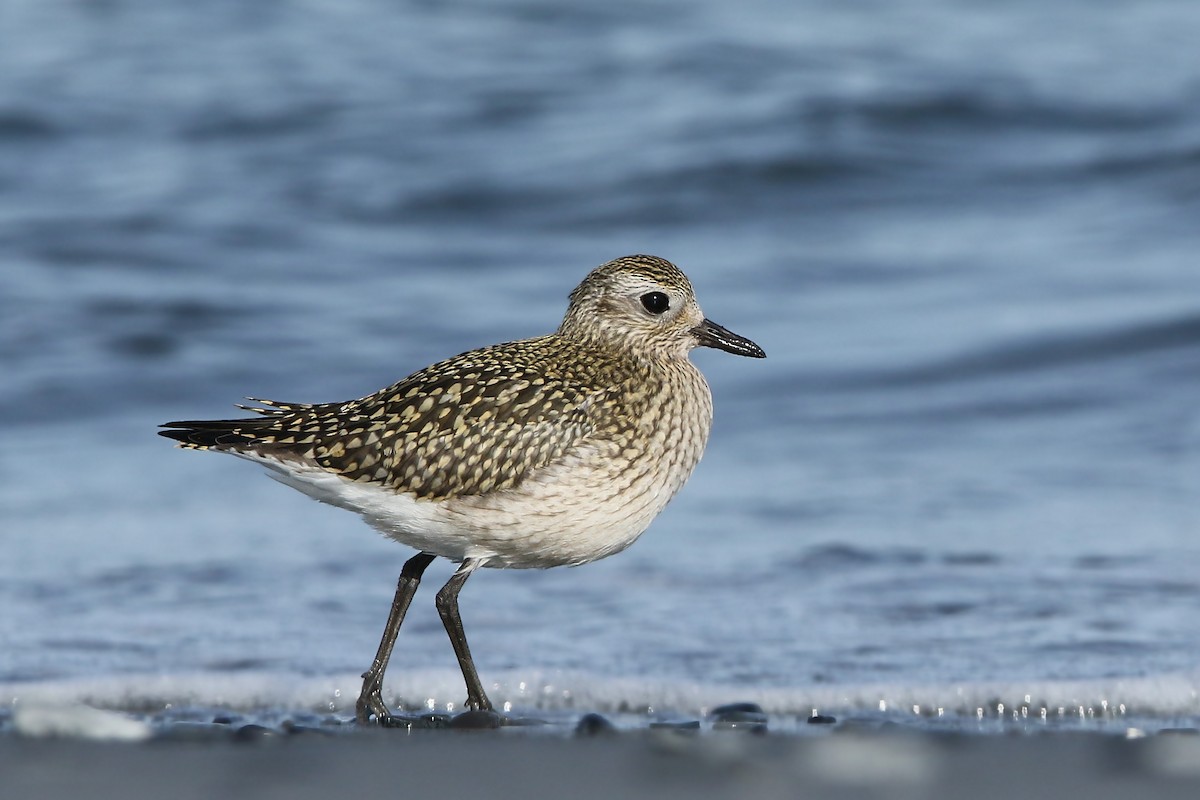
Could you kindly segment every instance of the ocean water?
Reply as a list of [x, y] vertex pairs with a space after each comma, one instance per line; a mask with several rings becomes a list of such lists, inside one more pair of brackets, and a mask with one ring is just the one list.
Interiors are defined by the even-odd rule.
[[[85, 703], [164, 718], [230, 707], [265, 719], [300, 712], [350, 716], [407, 552], [344, 512], [315, 504], [231, 457], [176, 451], [154, 431], [165, 420], [227, 416], [243, 395], [312, 402], [358, 397], [457, 351], [553, 330], [572, 287], [591, 267], [625, 253], [655, 252], [687, 270], [708, 316], [763, 345], [767, 361], [696, 352], [713, 390], [717, 418], [706, 456], [687, 488], [629, 552], [580, 569], [477, 573], [462, 593], [463, 619], [489, 693], [517, 713], [555, 718], [595, 710], [632, 720], [696, 716], [724, 701], [757, 701], [776, 719], [802, 721], [811, 712], [990, 731], [1052, 724], [1111, 730], [1200, 725], [1200, 60], [1200, 8], [1173, 1], [964, 3], [690, 2], [575, 4], [537, 2], [84, 3], [11, 0], [4, 5], [0, 73], [0, 692], [5, 709], [24, 702]], [[410, 611], [387, 678], [386, 696], [408, 708], [455, 708], [466, 694], [431, 598], [453, 566], [437, 561]]]

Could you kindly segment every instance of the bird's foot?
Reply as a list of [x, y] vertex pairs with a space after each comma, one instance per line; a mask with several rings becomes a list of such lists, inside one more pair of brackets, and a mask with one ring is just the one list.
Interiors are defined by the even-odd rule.
[[377, 682], [370, 680], [368, 672], [363, 677], [367, 679], [361, 693], [356, 702], [356, 720], [358, 724], [369, 724], [373, 716], [377, 725], [388, 728], [393, 716], [383, 700], [381, 694], [381, 687]]
[[360, 701], [356, 709], [356, 725], [373, 725], [383, 728], [411, 728], [416, 718], [406, 715], [393, 713], [380, 701], [374, 704], [368, 702], [364, 704]]
[[475, 711], [492, 712], [494, 709], [490, 700], [482, 690], [475, 692], [469, 690], [465, 708], [469, 711]]

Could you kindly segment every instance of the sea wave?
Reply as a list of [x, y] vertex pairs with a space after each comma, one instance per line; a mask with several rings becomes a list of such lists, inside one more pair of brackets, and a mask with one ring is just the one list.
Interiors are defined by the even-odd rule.
[[[926, 724], [963, 722], [1110, 723], [1157, 727], [1200, 723], [1200, 673], [1181, 673], [1082, 681], [1026, 681], [948, 684], [904, 684], [824, 685], [782, 688], [603, 678], [580, 672], [506, 672], [488, 688], [494, 702], [506, 712], [554, 717], [590, 712], [652, 718], [707, 715], [717, 706], [733, 702], [754, 702], [776, 720], [800, 722], [820, 712], [841, 718]], [[6, 706], [80, 705], [137, 714], [194, 716], [197, 709], [278, 715], [290, 712], [351, 717], [361, 680], [357, 675], [310, 676], [265, 672], [129, 675], [0, 684], [0, 697]], [[421, 670], [388, 679], [384, 697], [396, 707], [411, 711], [461, 711], [462, 677], [454, 670]]]

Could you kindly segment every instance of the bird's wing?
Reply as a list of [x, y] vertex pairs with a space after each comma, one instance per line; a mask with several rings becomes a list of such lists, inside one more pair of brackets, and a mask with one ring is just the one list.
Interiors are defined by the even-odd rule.
[[531, 473], [563, 458], [601, 432], [596, 415], [612, 405], [615, 387], [600, 385], [576, 370], [547, 369], [543, 354], [531, 350], [530, 342], [519, 342], [471, 352], [436, 364], [372, 395], [346, 403], [310, 405], [263, 402], [257, 417], [237, 420], [168, 422], [160, 433], [192, 448], [225, 450], [314, 465], [352, 480], [382, 483], [397, 492], [430, 499], [483, 494], [514, 487]]

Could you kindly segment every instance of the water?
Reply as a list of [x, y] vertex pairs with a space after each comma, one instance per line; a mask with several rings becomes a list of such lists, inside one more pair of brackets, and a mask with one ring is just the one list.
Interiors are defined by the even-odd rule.
[[[885, 715], [918, 721], [1000, 719], [1022, 712], [1086, 724], [1195, 725], [1200, 717], [1200, 405], [1200, 66], [1192, 56], [1200, 11], [1180, 2], [963, 4], [671, 3], [565, 7], [548, 1], [393, 5], [366, 1], [291, 5], [9, 2], [4, 9], [0, 77], [0, 697], [88, 702], [129, 710], [198, 707], [349, 712], [406, 552], [346, 514], [311, 502], [231, 458], [175, 451], [152, 432], [165, 419], [223, 416], [242, 395], [320, 402], [363, 395], [435, 360], [485, 343], [543, 333], [558, 323], [567, 293], [590, 267], [626, 252], [660, 253], [687, 269], [708, 315], [766, 348], [764, 363], [697, 352], [715, 394], [716, 423], [706, 458], [684, 492], [630, 552], [577, 570], [479, 573], [463, 593], [463, 616], [492, 698], [549, 715], [581, 709], [687, 716], [728, 700], [757, 700], [775, 714]], [[461, 681], [431, 601], [451, 565], [437, 563], [416, 600], [388, 677], [388, 693], [416, 706], [461, 703]]]

